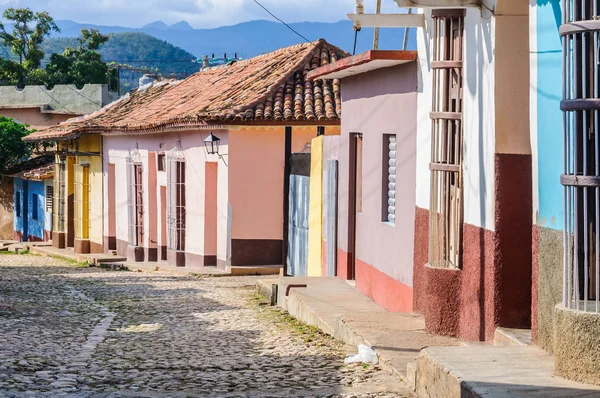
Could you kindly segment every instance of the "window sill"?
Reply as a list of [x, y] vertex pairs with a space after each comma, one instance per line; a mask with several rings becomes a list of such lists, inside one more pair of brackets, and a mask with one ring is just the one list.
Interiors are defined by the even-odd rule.
[[391, 228], [395, 228], [395, 223], [387, 221], [382, 221], [382, 224], [387, 226]]

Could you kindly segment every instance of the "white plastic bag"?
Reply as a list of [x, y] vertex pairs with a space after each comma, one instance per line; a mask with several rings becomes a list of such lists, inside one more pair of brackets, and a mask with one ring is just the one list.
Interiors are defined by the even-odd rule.
[[344, 360], [345, 364], [355, 363], [359, 362], [362, 363], [375, 365], [378, 364], [378, 359], [377, 355], [375, 351], [369, 347], [359, 343], [358, 348], [358, 354], [349, 356]]

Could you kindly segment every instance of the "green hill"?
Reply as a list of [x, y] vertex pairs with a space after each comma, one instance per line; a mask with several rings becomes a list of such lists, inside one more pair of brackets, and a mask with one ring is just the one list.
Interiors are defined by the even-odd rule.
[[[110, 39], [100, 47], [100, 52], [104, 61], [124, 65], [128, 65], [139, 70], [133, 70], [121, 69], [121, 79], [122, 89], [132, 88], [137, 85], [137, 79], [143, 75], [146, 69], [157, 72], [162, 75], [169, 76], [185, 77], [199, 70], [202, 64], [191, 62], [197, 58], [188, 52], [167, 42], [146, 34], [138, 32], [110, 33]], [[53, 53], [62, 53], [66, 47], [76, 47], [78, 43], [76, 38], [63, 37], [45, 39], [42, 46], [47, 58]]]

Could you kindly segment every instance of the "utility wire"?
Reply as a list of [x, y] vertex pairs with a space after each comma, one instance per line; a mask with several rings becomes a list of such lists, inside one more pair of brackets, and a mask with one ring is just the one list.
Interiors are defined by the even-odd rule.
[[274, 18], [280, 22], [297, 35], [303, 39], [307, 42], [311, 44], [316, 48], [318, 47], [311, 41], [294, 29], [289, 25], [281, 19], [279, 18], [270, 11], [257, 0], [253, 0], [254, 2], [262, 8], [269, 14]]
[[43, 89], [42, 87], [38, 85], [37, 87], [48, 96], [58, 104], [70, 113], [73, 114], [80, 114], [72, 111], [53, 97], [48, 91]]

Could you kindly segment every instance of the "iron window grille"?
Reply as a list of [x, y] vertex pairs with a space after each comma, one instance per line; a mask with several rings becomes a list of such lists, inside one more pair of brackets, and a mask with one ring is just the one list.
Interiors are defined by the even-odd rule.
[[434, 267], [459, 268], [461, 263], [463, 205], [462, 168], [463, 136], [462, 126], [463, 108], [463, 61], [464, 9], [441, 9], [432, 11], [433, 27], [433, 53], [431, 65], [433, 73], [432, 110], [430, 117], [432, 122], [430, 176], [429, 249], [429, 264]]
[[66, 208], [65, 210], [66, 190], [66, 158], [63, 156], [57, 156], [55, 165], [54, 184], [58, 191], [56, 196], [54, 194], [52, 207], [53, 213], [53, 218], [54, 228], [56, 231], [65, 232], [65, 216]]
[[600, 22], [597, 18], [600, 4], [599, 0], [563, 0], [563, 23], [559, 30], [562, 37], [563, 75], [563, 99], [560, 104], [563, 115], [564, 162], [564, 173], [561, 177], [561, 182], [564, 187], [564, 232], [563, 305], [574, 310], [600, 312], [600, 169], [599, 116], [600, 104], [599, 93], [600, 89], [599, 66], [599, 38]]
[[127, 198], [128, 212], [128, 243], [132, 246], [143, 246], [143, 240], [144, 231], [143, 221], [144, 217], [143, 202], [143, 172], [142, 159], [137, 146], [134, 151], [130, 152], [126, 160], [127, 174], [128, 200]]
[[186, 169], [186, 162], [183, 150], [181, 148], [179, 141], [177, 141], [175, 148], [167, 153], [167, 228], [168, 236], [167, 249], [174, 251], [181, 252], [185, 251], [186, 207], [185, 189]]
[[74, 187], [75, 191], [74, 200], [74, 217], [75, 237], [81, 239], [89, 239], [90, 221], [90, 164], [76, 164], [74, 170]]

